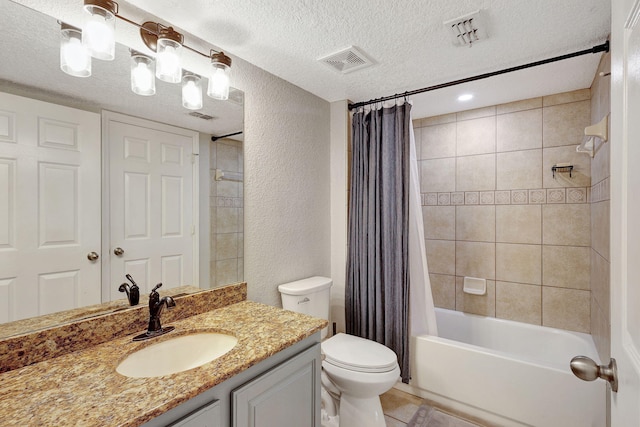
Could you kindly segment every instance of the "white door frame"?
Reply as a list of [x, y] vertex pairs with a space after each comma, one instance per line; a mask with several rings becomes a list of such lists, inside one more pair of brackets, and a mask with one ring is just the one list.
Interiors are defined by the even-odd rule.
[[119, 281], [123, 282], [124, 278], [111, 278], [110, 252], [111, 248], [110, 236], [111, 222], [109, 200], [110, 202], [110, 148], [109, 121], [117, 121], [135, 126], [150, 127], [159, 130], [186, 136], [192, 138], [192, 177], [193, 187], [192, 210], [194, 229], [192, 234], [193, 240], [193, 286], [199, 286], [199, 163], [198, 159], [199, 151], [199, 132], [163, 124], [149, 120], [126, 115], [106, 110], [102, 110], [102, 255], [102, 301], [106, 302], [110, 300], [111, 287], [117, 286]]

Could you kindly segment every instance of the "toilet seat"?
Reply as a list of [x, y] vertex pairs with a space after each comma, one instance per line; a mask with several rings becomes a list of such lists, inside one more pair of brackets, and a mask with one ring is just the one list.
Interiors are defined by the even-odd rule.
[[385, 346], [374, 341], [342, 333], [340, 333], [326, 340], [321, 344], [322, 352], [325, 356], [324, 361], [338, 367], [353, 371], [368, 373], [379, 373], [392, 371], [398, 366], [396, 354], [390, 349]]

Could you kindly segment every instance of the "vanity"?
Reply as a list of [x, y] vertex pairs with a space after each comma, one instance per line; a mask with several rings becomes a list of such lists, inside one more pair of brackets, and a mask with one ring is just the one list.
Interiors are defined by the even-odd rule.
[[[118, 426], [291, 426], [320, 426], [320, 330], [326, 326], [326, 321], [246, 300], [238, 301], [237, 291], [246, 292], [246, 283], [241, 286], [216, 288], [189, 297], [193, 299], [218, 298], [217, 304], [207, 303], [204, 308], [215, 308], [176, 320], [169, 318], [163, 319], [163, 325], [174, 326], [174, 331], [147, 341], [133, 342], [131, 338], [143, 330], [127, 330], [125, 335], [94, 345], [90, 341], [74, 351], [49, 358], [0, 374], [0, 423], [4, 426], [50, 426], [73, 425]], [[159, 377], [133, 378], [119, 374], [115, 369], [125, 357], [138, 350], [161, 341], [201, 332], [214, 332], [237, 337], [237, 344], [225, 354], [199, 367]], [[112, 326], [119, 315], [127, 327], [126, 316], [134, 313], [144, 318], [144, 306], [77, 321], [87, 330], [104, 322]], [[188, 302], [176, 299], [177, 306]], [[153, 366], [154, 361], [151, 357], [148, 364]], [[227, 296], [216, 298], [216, 293]], [[44, 336], [42, 331], [33, 334]]]

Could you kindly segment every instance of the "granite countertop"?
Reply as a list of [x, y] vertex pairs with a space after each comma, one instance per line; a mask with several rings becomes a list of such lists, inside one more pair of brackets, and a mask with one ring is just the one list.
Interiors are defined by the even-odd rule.
[[[140, 330], [131, 331], [131, 335], [4, 373], [0, 374], [0, 425], [5, 426], [22, 426], [29, 425], [48, 426], [71, 425], [139, 426], [282, 350], [308, 337], [327, 325], [327, 321], [253, 302], [244, 301], [167, 324], [175, 326], [176, 330], [168, 334], [148, 341], [132, 342], [132, 337], [139, 334]], [[204, 330], [228, 333], [238, 337], [238, 343], [231, 351], [217, 359], [198, 368], [162, 377], [150, 378], [131, 378], [120, 375], [115, 370], [120, 361], [137, 349], [183, 334]]]

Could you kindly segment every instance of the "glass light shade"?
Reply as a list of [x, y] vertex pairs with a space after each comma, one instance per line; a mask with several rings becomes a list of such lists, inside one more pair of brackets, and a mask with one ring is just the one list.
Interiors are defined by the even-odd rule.
[[148, 96], [154, 95], [156, 92], [155, 81], [155, 62], [152, 58], [139, 54], [132, 54], [131, 59], [131, 88], [133, 92], [139, 95]]
[[203, 101], [201, 81], [200, 76], [192, 74], [186, 74], [183, 76], [182, 91], [182, 106], [191, 110], [197, 110], [203, 108]]
[[103, 60], [113, 60], [115, 53], [115, 15], [111, 11], [96, 5], [85, 5], [84, 10], [88, 12], [90, 16], [85, 23], [82, 32], [82, 41], [92, 57]]
[[230, 76], [230, 68], [228, 65], [218, 62], [212, 62], [211, 67], [212, 65], [211, 73], [209, 77], [207, 95], [215, 99], [222, 100], [227, 100], [229, 96]]
[[164, 81], [171, 83], [179, 83], [182, 77], [181, 56], [182, 47], [180, 43], [174, 40], [166, 38], [158, 38], [157, 42], [156, 69], [156, 77]]
[[77, 77], [87, 77], [91, 75], [91, 57], [89, 53], [82, 43], [82, 35], [79, 29], [73, 28], [63, 27], [61, 31], [60, 58], [60, 64], [61, 70], [67, 74]]

